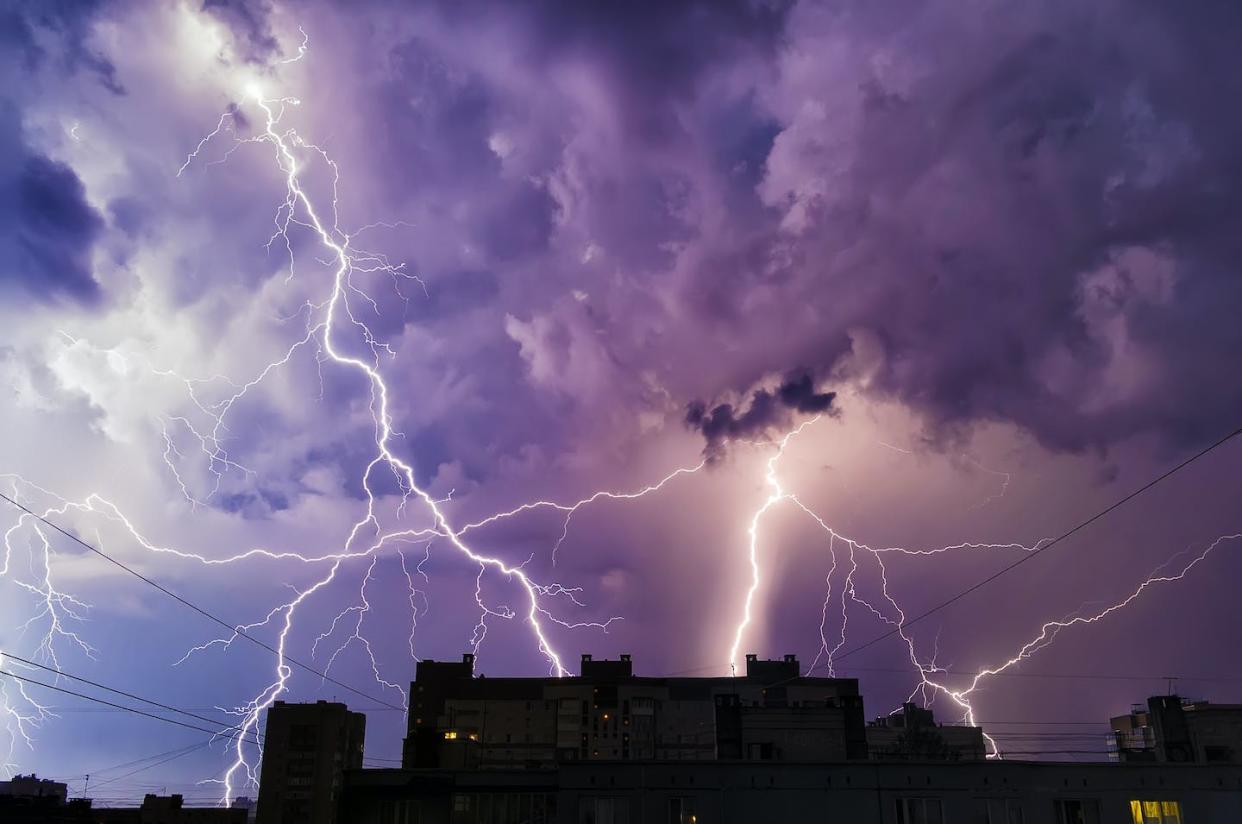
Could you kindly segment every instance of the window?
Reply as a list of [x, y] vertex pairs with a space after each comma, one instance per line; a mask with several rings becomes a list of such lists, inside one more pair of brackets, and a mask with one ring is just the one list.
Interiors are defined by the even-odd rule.
[[580, 799], [578, 824], [629, 824], [629, 804], [627, 798], [613, 797], [588, 797]]
[[936, 798], [899, 798], [896, 802], [896, 816], [897, 824], [943, 824], [943, 817], [941, 801]]
[[1178, 801], [1156, 800], [1131, 800], [1130, 805], [1133, 824], [1182, 824], [1180, 805]]
[[318, 744], [318, 728], [312, 724], [292, 724], [288, 729], [288, 749], [293, 750], [314, 750]]
[[1230, 762], [1234, 760], [1232, 748], [1227, 746], [1205, 746], [1204, 751], [1205, 760], [1211, 762]]
[[673, 797], [669, 799], [667, 824], [697, 824], [698, 820], [695, 810], [694, 797]]
[[774, 748], [772, 742], [752, 742], [748, 744], [748, 760], [773, 760], [774, 756]]
[[1021, 803], [1018, 799], [991, 798], [978, 800], [978, 811], [975, 820], [980, 824], [1024, 824], [1025, 820]]
[[[545, 793], [459, 793], [453, 794], [451, 824], [548, 824], [555, 819], [555, 797]], [[418, 820], [414, 817], [407, 824], [418, 824]]]
[[379, 824], [419, 824], [420, 818], [419, 801], [386, 801], [381, 803]]
[[1063, 799], [1055, 801], [1056, 819], [1056, 824], [1100, 824], [1099, 802], [1092, 799], [1085, 800], [1075, 799]]

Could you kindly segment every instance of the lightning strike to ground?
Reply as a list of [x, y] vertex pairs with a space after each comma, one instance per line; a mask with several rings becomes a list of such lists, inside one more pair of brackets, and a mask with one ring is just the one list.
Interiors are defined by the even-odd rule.
[[[891, 589], [884, 556], [932, 556], [960, 550], [1035, 552], [1053, 540], [1047, 536], [1029, 545], [1018, 542], [1001, 543], [965, 542], [937, 548], [873, 547], [837, 531], [793, 492], [785, 490], [777, 474], [777, 463], [787, 453], [792, 439], [819, 419], [814, 418], [802, 423], [778, 441], [774, 452], [767, 461], [765, 479], [771, 492], [753, 513], [748, 531], [747, 551], [751, 577], [736, 624], [728, 657], [730, 670], [736, 673], [737, 659], [746, 630], [753, 621], [753, 602], [762, 580], [759, 528], [765, 513], [786, 500], [809, 517], [828, 537], [829, 571], [825, 581], [826, 593], [821, 609], [818, 636], [821, 644], [807, 674], [823, 666], [831, 678], [836, 675], [835, 658], [847, 642], [849, 619], [848, 605], [851, 601], [897, 632], [918, 678], [907, 700], [920, 696], [927, 706], [940, 694], [950, 700], [960, 712], [961, 721], [978, 727], [976, 711], [970, 700], [985, 681], [1018, 665], [1051, 644], [1062, 630], [1098, 622], [1127, 607], [1153, 586], [1180, 581], [1223, 543], [1242, 539], [1242, 533], [1221, 535], [1174, 573], [1165, 572], [1184, 552], [1174, 556], [1155, 570], [1125, 597], [1096, 612], [1083, 612], [1043, 623], [1036, 635], [1002, 663], [982, 667], [963, 688], [954, 688], [945, 681], [947, 671], [936, 664], [940, 635], [930, 658], [920, 658], [914, 638], [906, 631], [907, 616]], [[827, 629], [833, 597], [832, 582], [838, 568], [838, 545], [846, 547], [848, 568], [839, 593], [839, 634], [830, 649]], [[860, 556], [874, 562], [881, 608], [859, 593], [856, 578]], [[1001, 490], [984, 503], [1004, 496], [1011, 481], [1011, 474], [985, 468], [968, 458], [978, 468], [1002, 478]], [[984, 731], [989, 757], [1003, 757], [997, 742]]]
[[[271, 97], [252, 84], [241, 103], [231, 104], [176, 171], [178, 178], [197, 165], [217, 166], [248, 145], [270, 149], [284, 189], [267, 247], [281, 246], [288, 257], [287, 284], [304, 276], [296, 263], [294, 233], [303, 232], [317, 244], [330, 277], [314, 299], [307, 299], [293, 317], [304, 317], [305, 329], [278, 357], [241, 382], [221, 375], [190, 379], [136, 355], [107, 350], [109, 361], [181, 384], [191, 411], [158, 418], [160, 453], [177, 493], [194, 509], [211, 505], [230, 473], [254, 478], [256, 472], [230, 456], [227, 446], [229, 413], [253, 391], [303, 352], [311, 350], [321, 377], [324, 366], [357, 376], [365, 387], [372, 428], [372, 458], [361, 474], [364, 509], [339, 545], [307, 553], [256, 547], [217, 558], [151, 540], [104, 494], [94, 493], [70, 502], [18, 475], [3, 475], [16, 499], [36, 496], [47, 501], [43, 517], [92, 517], [119, 529], [142, 554], [210, 567], [279, 562], [315, 567], [314, 580], [252, 622], [189, 649], [174, 665], [204, 653], [226, 651], [245, 633], [262, 629], [276, 633], [274, 669], [251, 699], [227, 710], [239, 720], [230, 739], [229, 763], [215, 779], [226, 805], [240, 789], [256, 787], [261, 749], [257, 735], [264, 713], [288, 688], [294, 671], [286, 652], [306, 604], [338, 580], [347, 564], [366, 561], [355, 603], [339, 612], [311, 644], [312, 656], [343, 627], [349, 631], [328, 657], [324, 676], [349, 646], [361, 647], [377, 684], [406, 698], [403, 688], [386, 677], [364, 628], [372, 607], [368, 592], [381, 554], [396, 555], [406, 582], [410, 620], [409, 657], [415, 661], [418, 622], [429, 611], [431, 581], [424, 569], [434, 546], [448, 548], [477, 571], [474, 598], [479, 617], [468, 642], [477, 655], [485, 642], [489, 619], [521, 620], [552, 675], [568, 674], [550, 628], [607, 630], [620, 617], [582, 621], [561, 617], [560, 608], [583, 608], [579, 588], [535, 579], [525, 567], [473, 548], [465, 536], [502, 521], [545, 509], [562, 514], [560, 534], [549, 549], [553, 567], [578, 511], [601, 500], [630, 501], [658, 492], [673, 481], [703, 471], [705, 462], [675, 469], [655, 483], [630, 491], [600, 490], [571, 503], [535, 500], [456, 527], [445, 510], [446, 504], [418, 484], [413, 466], [399, 452], [384, 365], [397, 355], [365, 322], [366, 313], [379, 314], [380, 305], [354, 276], [384, 275], [404, 301], [403, 284], [425, 285], [403, 265], [359, 245], [358, 236], [373, 228], [405, 226], [405, 222], [376, 222], [347, 233], [337, 216], [341, 171], [326, 151], [284, 124], [287, 113], [300, 105], [294, 97]], [[890, 586], [885, 557], [932, 556], [955, 551], [1036, 551], [1048, 538], [1030, 544], [965, 542], [937, 548], [873, 547], [838, 532], [781, 483], [777, 466], [797, 436], [820, 419], [812, 418], [783, 435], [765, 464], [764, 482], [769, 493], [751, 515], [744, 542], [749, 577], [725, 660], [735, 674], [743, 643], [756, 617], [756, 599], [764, 581], [762, 524], [772, 509], [787, 503], [807, 515], [827, 536], [828, 569], [818, 631], [819, 649], [811, 667], [836, 675], [835, 658], [847, 642], [851, 603], [896, 629], [918, 678], [910, 694], [928, 703], [942, 695], [961, 711], [964, 722], [976, 724], [974, 695], [986, 680], [1017, 666], [1055, 641], [1061, 631], [1107, 619], [1156, 585], [1180, 581], [1221, 544], [1242, 539], [1242, 534], [1222, 535], [1172, 572], [1158, 568], [1126, 597], [1102, 609], [1047, 622], [1008, 659], [980, 669], [963, 687], [953, 688], [933, 654], [925, 658], [905, 628], [906, 616]], [[60, 588], [54, 576], [56, 553], [41, 521], [24, 513], [4, 532], [0, 576], [30, 598], [26, 629], [41, 633], [34, 658], [60, 668], [58, 650], [67, 645], [90, 658], [96, 652], [81, 634], [90, 606]], [[35, 730], [55, 717], [19, 680], [0, 680], [0, 711], [8, 741], [0, 751], [0, 771], [16, 771], [18, 746], [32, 747]], [[384, 524], [375, 485], [380, 471], [395, 479], [400, 491], [398, 521], [412, 503], [428, 523], [418, 527]], [[322, 203], [308, 192], [306, 177], [314, 168], [326, 168], [332, 194]], [[508, 583], [517, 605], [493, 604], [483, 593], [489, 577]], [[211, 479], [199, 490], [184, 468], [193, 453]], [[860, 592], [859, 576], [875, 576], [879, 595], [869, 597]], [[261, 131], [245, 137], [244, 110], [258, 115]], [[422, 544], [423, 557], [411, 568], [404, 546]], [[310, 40], [304, 36], [296, 55], [280, 63], [294, 63], [306, 57]], [[221, 140], [229, 143], [220, 156], [206, 162], [205, 157]], [[1010, 475], [978, 467], [1005, 480], [1000, 492], [985, 503], [1005, 494]], [[834, 599], [833, 582], [840, 569], [848, 569]], [[23, 666], [0, 655], [0, 669]], [[838, 632], [830, 638], [829, 625], [839, 611]], [[227, 389], [218, 401], [207, 397], [220, 385]], [[70, 347], [90, 344], [63, 333]], [[994, 739], [987, 738], [991, 755], [1001, 755]]]

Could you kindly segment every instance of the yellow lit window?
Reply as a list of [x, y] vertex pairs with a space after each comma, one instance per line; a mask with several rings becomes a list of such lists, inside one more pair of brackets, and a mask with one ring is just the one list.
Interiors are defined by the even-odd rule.
[[455, 730], [448, 730], [450, 731], [445, 731], [444, 736], [444, 740], [454, 740], [459, 736]]
[[1180, 806], [1178, 801], [1144, 800], [1131, 800], [1130, 805], [1133, 824], [1183, 824]]

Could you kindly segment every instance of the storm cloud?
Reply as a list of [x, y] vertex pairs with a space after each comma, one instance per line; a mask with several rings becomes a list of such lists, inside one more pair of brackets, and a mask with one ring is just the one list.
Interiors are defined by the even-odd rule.
[[[290, 2], [8, 3], [0, 18], [0, 67], [14, 77], [0, 106], [0, 377], [11, 387], [0, 472], [22, 474], [24, 498], [60, 507], [47, 493], [106, 496], [157, 544], [205, 553], [338, 552], [359, 512], [414, 526], [426, 514], [375, 461], [374, 393], [305, 332], [335, 278], [335, 260], [298, 219], [273, 242], [288, 191], [274, 147], [259, 140], [264, 116], [248, 89], [279, 99], [307, 191], [366, 261], [403, 263], [402, 275], [362, 265], [345, 300], [358, 325], [341, 323], [334, 345], [378, 369], [388, 384], [393, 449], [457, 525], [534, 500], [577, 502], [598, 491], [638, 491], [707, 454], [716, 471], [676, 474], [643, 501], [605, 495], [567, 521], [545, 507], [468, 532], [477, 546], [582, 595], [563, 605], [570, 622], [626, 616], [606, 633], [551, 628], [562, 651], [633, 652], [646, 673], [712, 664], [746, 582], [748, 544], [766, 565], [748, 645], [765, 654], [816, 652], [824, 601], [832, 543], [794, 508], [778, 504], [746, 541], [770, 488], [771, 442], [818, 414], [779, 461], [783, 488], [857, 539], [922, 547], [979, 540], [1032, 541], [1082, 517], [1140, 474], [1235, 427], [1242, 404], [1242, 231], [1242, 75], [1236, 69], [1242, 6], [1227, 3], [737, 0], [733, 2]], [[1220, 464], [1114, 539], [1068, 555], [1073, 575], [1042, 557], [1010, 591], [945, 611], [943, 659], [972, 667], [1043, 621], [1118, 590], [1237, 514]], [[198, 706], [245, 706], [268, 666], [217, 647], [169, 670], [207, 631], [78, 559], [54, 578], [87, 591], [98, 660], [64, 659], [110, 683], [140, 679]], [[395, 684], [409, 676], [413, 616], [419, 656], [457, 658], [479, 623], [477, 569], [443, 543], [379, 556], [371, 582], [376, 663]], [[110, 520], [69, 509], [64, 522], [233, 620], [255, 621], [292, 586], [305, 592], [313, 566], [204, 567], [143, 551]], [[1229, 595], [1154, 605], [1142, 639], [1179, 673], [1207, 670], [1176, 655], [1216, 654], [1238, 620]], [[153, 749], [150, 730], [111, 746], [124, 720], [97, 714], [103, 752], [79, 746], [82, 727], [48, 725], [47, 759], [26, 766], [63, 776]], [[892, 592], [940, 600], [981, 575], [997, 554], [893, 557]], [[368, 563], [359, 557], [316, 595], [291, 643], [306, 660], [333, 616], [357, 601]], [[482, 658], [490, 673], [544, 670], [518, 619], [492, 618]], [[1037, 684], [988, 695], [989, 717], [1014, 719], [1068, 707]], [[339, 656], [339, 676], [396, 700], [354, 648]], [[1137, 698], [1112, 681], [1090, 685], [1098, 718]], [[887, 675], [867, 684], [869, 708], [907, 699], [909, 686]], [[1115, 652], [1119, 672], [1134, 641], [1120, 629], [1069, 650]], [[494, 604], [523, 604], [512, 580], [486, 574]], [[400, 725], [375, 724], [372, 750], [400, 752]], [[1187, 634], [1168, 614], [1198, 610], [1206, 632]], [[292, 683], [298, 699], [327, 696], [302, 673]], [[138, 655], [131, 641], [157, 622], [162, 634]], [[891, 649], [876, 647], [868, 665], [892, 669]], [[1206, 585], [1225, 588], [1238, 574], [1226, 567]], [[874, 569], [860, 568], [858, 592], [875, 585]], [[430, 610], [407, 591], [428, 582]], [[222, 433], [222, 452], [203, 448], [211, 431]]]
[[707, 404], [701, 401], [692, 402], [687, 408], [685, 422], [691, 428], [701, 433], [706, 441], [704, 453], [709, 460], [718, 460], [730, 440], [747, 440], [770, 433], [776, 427], [788, 425], [793, 414], [818, 415], [831, 411], [835, 393], [816, 391], [813, 380], [808, 373], [802, 372], [789, 376], [773, 391], [764, 388], [756, 389], [750, 396], [745, 409], [737, 409], [730, 403], [717, 404], [709, 410]]
[[65, 298], [80, 304], [93, 304], [101, 298], [100, 286], [93, 274], [91, 254], [104, 229], [104, 219], [86, 200], [84, 186], [72, 168], [31, 149], [24, 141], [17, 112], [12, 104], [0, 102], [0, 205], [0, 285], [16, 289], [38, 300]]

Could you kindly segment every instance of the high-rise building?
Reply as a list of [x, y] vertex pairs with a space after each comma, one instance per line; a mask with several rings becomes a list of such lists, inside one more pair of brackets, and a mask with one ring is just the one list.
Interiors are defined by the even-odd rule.
[[1242, 763], [1242, 704], [1215, 704], [1205, 701], [1189, 701], [1175, 695], [1149, 697], [1146, 707], [1135, 705], [1130, 713], [1110, 719], [1113, 735], [1111, 743], [1117, 760], [1130, 762], [1141, 761]]
[[362, 768], [366, 715], [349, 711], [345, 704], [320, 701], [313, 703], [288, 703], [277, 700], [269, 710], [267, 716], [257, 813], [257, 824], [334, 824], [344, 770]]
[[461, 662], [419, 661], [411, 688], [411, 703], [403, 762], [407, 768], [430, 767], [500, 769], [541, 767], [570, 761], [715, 760], [803, 761], [865, 759], [867, 745], [861, 696], [855, 679], [803, 677], [795, 656], [768, 662], [748, 654], [744, 677], [668, 678], [635, 676], [628, 654], [617, 660], [596, 660], [584, 654], [578, 677], [474, 678], [472, 655], [465, 655]]

